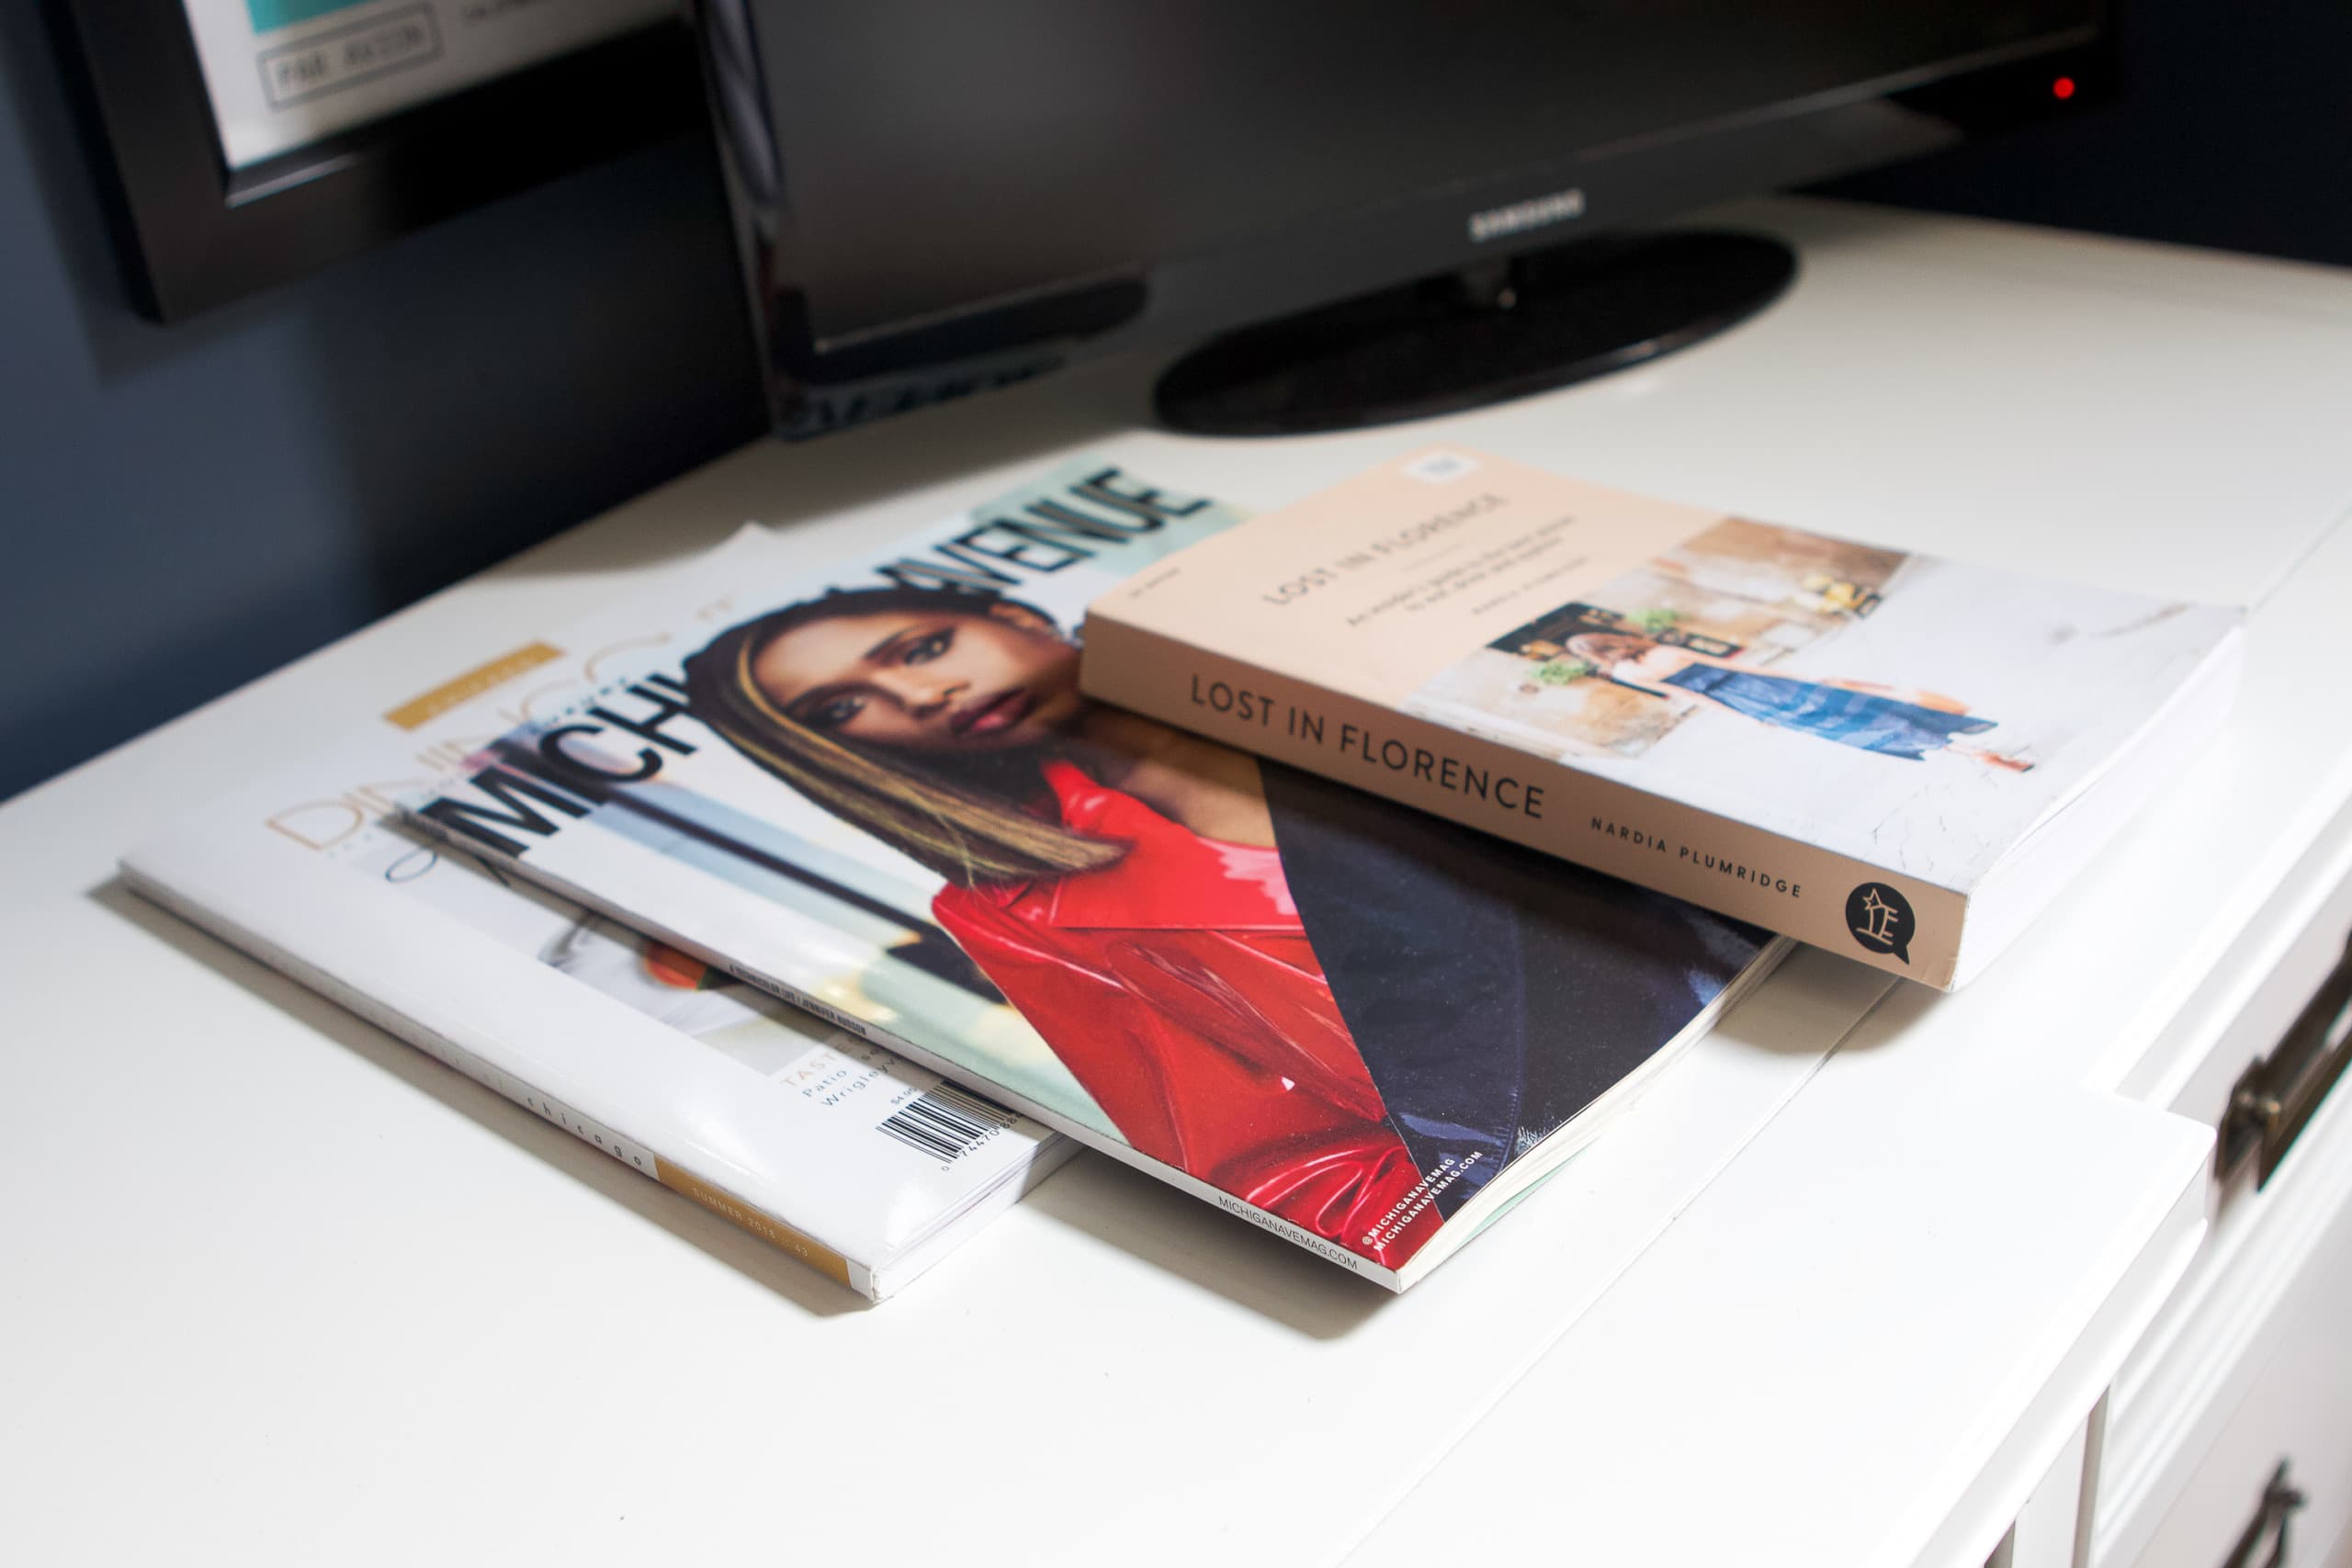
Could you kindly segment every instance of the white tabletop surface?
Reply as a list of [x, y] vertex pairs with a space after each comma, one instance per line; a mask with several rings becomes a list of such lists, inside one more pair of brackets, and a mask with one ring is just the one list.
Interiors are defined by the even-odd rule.
[[[1734, 334], [1650, 367], [1509, 407], [1396, 430], [1283, 442], [1212, 443], [1142, 428], [1143, 367], [1110, 364], [800, 448], [761, 443], [0, 807], [0, 1135], [18, 1171], [0, 1196], [0, 1497], [7, 1555], [26, 1562], [899, 1561], [1403, 1562], [1505, 1551], [1600, 1562], [1977, 1563], [2087, 1409], [2197, 1237], [2206, 1134], [2120, 1089], [2234, 933], [2267, 914], [2352, 793], [2352, 715], [2331, 651], [2352, 581], [2352, 278], [2329, 271], [1815, 204], [1776, 203], [1737, 215], [1798, 241], [1805, 268], [1790, 298]], [[1084, 1156], [903, 1295], [876, 1309], [125, 893], [113, 861], [158, 822], [756, 518], [788, 525], [813, 560], [940, 515], [1082, 449], [1180, 485], [1271, 506], [1439, 436], [1632, 488], [2019, 569], [2256, 606], [2247, 684], [2225, 735], [1983, 980], [1954, 998], [1899, 986], [1832, 1052], [1881, 982], [1841, 960], [1804, 956], [1657, 1087], [1630, 1122], [1421, 1288], [1396, 1299], [1104, 1159]]]

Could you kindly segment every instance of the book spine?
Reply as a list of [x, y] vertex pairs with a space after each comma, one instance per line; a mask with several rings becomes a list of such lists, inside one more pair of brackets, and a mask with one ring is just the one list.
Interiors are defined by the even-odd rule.
[[1114, 618], [1097, 606], [1087, 617], [1080, 682], [1086, 695], [1672, 896], [1940, 989], [1951, 988], [1968, 901], [1963, 894], [1567, 766], [1512, 747], [1206, 650]]
[[142, 896], [555, 1126], [786, 1252], [819, 1272], [872, 1300], [876, 1296], [869, 1269], [694, 1173], [676, 1166], [493, 1065], [449, 1035], [387, 1004], [220, 911], [182, 897], [171, 886], [125, 865], [124, 878]]
[[[567, 900], [599, 911], [764, 992], [835, 1024], [877, 1046], [918, 1063], [974, 1091], [986, 1095], [1078, 1142], [1106, 1154], [1301, 1247], [1396, 1292], [1405, 1288], [1399, 1274], [1277, 1215], [1272, 1214], [1181, 1169], [1160, 1162], [1094, 1127], [1075, 1121], [975, 1071], [970, 1066], [835, 1006], [665, 922], [651, 919], [599, 891], [553, 873], [526, 854], [506, 863]], [[434, 840], [470, 852], [473, 848], [447, 824], [404, 807], [401, 820]]]

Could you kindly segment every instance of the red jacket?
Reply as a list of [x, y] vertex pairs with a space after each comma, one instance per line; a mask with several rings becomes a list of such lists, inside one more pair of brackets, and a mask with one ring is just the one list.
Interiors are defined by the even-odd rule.
[[1066, 828], [1129, 846], [1113, 866], [1055, 880], [941, 891], [934, 915], [1027, 1020], [1136, 1149], [1388, 1267], [1401, 1263], [1435, 1231], [1439, 1216], [1430, 1206], [1386, 1243], [1369, 1242], [1421, 1177], [1393, 1129], [1292, 902], [1278, 851], [1204, 839], [1063, 761], [1045, 767]]

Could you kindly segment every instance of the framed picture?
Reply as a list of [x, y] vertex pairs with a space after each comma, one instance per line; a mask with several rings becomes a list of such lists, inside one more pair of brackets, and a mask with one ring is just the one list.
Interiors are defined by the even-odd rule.
[[479, 203], [695, 123], [703, 111], [692, 40], [673, 0], [58, 0], [84, 69], [87, 102], [113, 157], [125, 267], [141, 310], [168, 322], [234, 299]]

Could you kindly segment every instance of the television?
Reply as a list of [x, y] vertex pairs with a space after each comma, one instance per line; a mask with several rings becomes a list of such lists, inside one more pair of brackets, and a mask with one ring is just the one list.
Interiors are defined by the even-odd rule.
[[1234, 434], [1336, 428], [1425, 414], [1566, 382], [1682, 346], [1763, 309], [1791, 279], [1796, 258], [1770, 237], [1674, 228], [1676, 215], [1730, 197], [1800, 185], [1931, 151], [2028, 116], [2079, 111], [2112, 84], [2111, 23], [2102, 0], [995, 0], [980, 6], [944, 0], [701, 0], [697, 17], [758, 346], [778, 431], [804, 436], [1024, 379], [1095, 355], [1202, 343], [1160, 379], [1158, 412], [1177, 428]]

